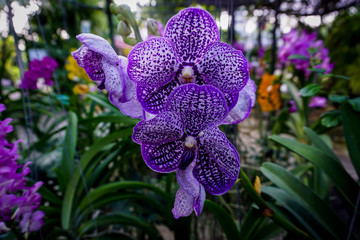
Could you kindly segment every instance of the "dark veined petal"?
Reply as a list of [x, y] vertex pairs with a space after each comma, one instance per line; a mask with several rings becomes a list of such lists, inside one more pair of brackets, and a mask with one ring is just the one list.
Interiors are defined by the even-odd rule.
[[77, 60], [78, 65], [84, 69], [90, 78], [98, 84], [100, 89], [104, 89], [105, 74], [102, 67], [102, 59], [103, 59], [102, 55], [88, 48], [88, 47], [84, 45], [74, 52], [72, 52], [72, 56]]
[[137, 44], [133, 50], [130, 53], [128, 57], [129, 61], [128, 68], [128, 73], [131, 79], [137, 83], [141, 85], [155, 87], [159, 87], [164, 85], [168, 83], [173, 80], [179, 64], [177, 58], [173, 45], [170, 41], [165, 38], [161, 37], [155, 37], [147, 40], [143, 42]]
[[163, 86], [159, 87], [154, 87], [138, 85], [137, 88], [137, 97], [139, 101], [145, 110], [151, 113], [156, 114], [163, 110], [167, 101], [168, 98], [174, 89], [176, 87], [180, 85], [178, 81], [172, 81], [167, 84]]
[[255, 105], [256, 95], [256, 86], [253, 80], [249, 79], [249, 80], [245, 87], [240, 91], [237, 103], [235, 106], [229, 113], [225, 119], [223, 123], [224, 124], [236, 124], [241, 122], [246, 119], [249, 115], [251, 111], [251, 108]]
[[124, 96], [117, 96], [117, 95], [113, 93], [109, 93], [109, 99], [111, 103], [119, 109], [122, 114], [129, 116], [132, 118], [139, 119], [143, 119], [144, 111], [140, 104], [137, 100], [136, 96], [131, 99], [130, 101], [124, 102], [122, 101], [123, 97]]
[[234, 108], [234, 107], [237, 103], [239, 95], [239, 92], [225, 92], [223, 91], [224, 96], [228, 107], [229, 111]]
[[196, 214], [196, 216], [200, 216], [201, 213], [203, 209], [205, 200], [206, 198], [206, 194], [205, 189], [204, 187], [200, 185], [200, 194], [195, 200], [194, 206], [194, 210]]
[[194, 167], [193, 173], [195, 177], [205, 189], [208, 192], [214, 195], [219, 195], [223, 194], [229, 190], [234, 184], [237, 178], [232, 178], [223, 171], [221, 169], [219, 165], [208, 152], [203, 146], [199, 145], [195, 169]]
[[105, 86], [107, 91], [116, 95], [118, 100], [121, 102], [126, 102], [131, 100], [135, 95], [135, 89], [136, 91], [135, 83], [129, 79], [129, 77], [126, 71], [127, 69], [127, 58], [120, 56], [118, 64], [114, 65], [110, 64], [107, 60], [103, 60], [102, 64], [105, 75]]
[[195, 165], [195, 161], [194, 161], [184, 170], [179, 169], [177, 173], [177, 179], [180, 186], [190, 195], [196, 198], [197, 197], [199, 197], [201, 189], [200, 190], [201, 186], [200, 183], [197, 181], [193, 175], [193, 169]]
[[201, 58], [205, 51], [205, 48], [211, 43], [220, 41], [220, 36], [219, 31], [215, 22], [211, 15], [207, 11], [197, 8], [187, 8], [182, 10], [177, 14], [170, 19], [167, 24], [165, 30], [164, 36], [170, 39], [175, 45], [177, 53], [180, 58], [182, 62], [190, 62], [194, 63]]
[[194, 200], [196, 200], [183, 189], [182, 190], [181, 186], [177, 192], [175, 200], [174, 207], [172, 210], [173, 215], [175, 219], [177, 219], [181, 217], [185, 217], [190, 216], [194, 208]]
[[203, 75], [206, 83], [217, 87], [222, 90], [226, 91], [237, 92], [241, 90], [246, 84], [249, 78], [249, 73], [246, 59], [241, 51], [233, 49], [229, 44], [217, 42], [212, 44], [207, 48], [205, 53], [202, 58], [197, 64], [199, 72]]
[[209, 85], [200, 86], [193, 84], [188, 84], [176, 87], [168, 99], [165, 110], [180, 113], [185, 125], [185, 128], [188, 134], [195, 136], [208, 127], [219, 125], [225, 118], [228, 112], [226, 101], [221, 91], [214, 87]]
[[183, 141], [177, 139], [176, 141], [164, 143], [156, 144], [142, 144], [141, 149], [142, 155], [147, 165], [154, 171], [164, 173], [169, 173], [177, 170], [181, 159], [181, 156], [184, 150]]
[[183, 123], [179, 114], [172, 112], [162, 112], [155, 117], [149, 120], [144, 120], [140, 122], [134, 127], [134, 131], [132, 137], [133, 141], [139, 144], [154, 144], [159, 143], [170, 142], [178, 139], [182, 137], [184, 133]]
[[207, 129], [201, 137], [199, 137], [200, 143], [204, 149], [217, 164], [220, 170], [231, 178], [237, 178], [239, 173], [240, 165], [240, 160], [239, 155], [235, 148], [228, 140], [224, 133], [216, 127], [212, 127], [214, 128]]
[[79, 41], [80, 41], [87, 47], [91, 50], [99, 54], [106, 59], [112, 64], [116, 65], [118, 62], [118, 57], [116, 53], [110, 44], [103, 38], [99, 36], [89, 33], [83, 33], [76, 36]]

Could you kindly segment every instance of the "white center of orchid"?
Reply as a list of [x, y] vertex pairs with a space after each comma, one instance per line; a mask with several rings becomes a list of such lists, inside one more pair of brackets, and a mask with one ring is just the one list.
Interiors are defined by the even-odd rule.
[[186, 66], [182, 69], [181, 76], [182, 77], [180, 77], [183, 83], [193, 83], [195, 78], [194, 75], [194, 71], [192, 67], [190, 66]]
[[197, 143], [196, 139], [194, 138], [196, 137], [191, 136], [187, 136], [185, 139], [185, 146], [188, 148], [193, 148]]

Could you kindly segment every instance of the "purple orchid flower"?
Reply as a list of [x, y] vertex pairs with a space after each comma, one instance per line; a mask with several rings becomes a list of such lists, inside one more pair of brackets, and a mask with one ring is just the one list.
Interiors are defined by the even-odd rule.
[[326, 103], [327, 99], [325, 97], [315, 96], [311, 99], [311, 100], [309, 104], [309, 107], [312, 108], [324, 108], [326, 107]]
[[152, 119], [139, 122], [135, 127], [132, 139], [141, 146], [141, 152], [146, 164], [155, 172], [168, 173], [178, 170], [177, 178], [181, 187], [177, 194], [173, 213], [175, 218], [191, 214], [193, 208], [199, 216], [205, 198], [204, 189], [213, 195], [219, 195], [228, 191], [234, 184], [238, 176], [240, 165], [239, 155], [234, 147], [217, 127], [223, 122], [228, 113], [228, 106], [225, 97], [219, 89], [210, 85], [199, 86], [195, 84], [186, 84], [173, 90], [162, 112]]
[[221, 90], [225, 97], [228, 109], [232, 109], [238, 101], [239, 93], [244, 87], [248, 81], [249, 77], [247, 62], [242, 52], [234, 49], [228, 44], [219, 42], [220, 38], [219, 31], [215, 22], [211, 15], [206, 11], [198, 8], [186, 8], [170, 19], [165, 27], [164, 37], [154, 37], [136, 45], [129, 55], [128, 72], [130, 79], [137, 83], [137, 97], [142, 107], [148, 112], [156, 114], [164, 110], [167, 100], [169, 96], [177, 86], [185, 84], [194, 83], [200, 85], [211, 85], [216, 87]]
[[119, 108], [119, 109], [123, 114], [128, 115], [134, 118], [143, 118], [143, 111], [136, 97], [135, 87], [135, 83], [130, 80], [126, 71], [128, 62], [126, 58], [121, 56], [117, 56], [116, 52], [106, 40], [93, 34], [84, 33], [77, 36], [78, 39], [84, 44], [79, 49], [72, 53], [73, 56], [77, 61], [80, 67], [84, 68], [91, 79], [98, 84], [99, 89], [106, 89], [109, 93], [109, 99], [112, 104]]

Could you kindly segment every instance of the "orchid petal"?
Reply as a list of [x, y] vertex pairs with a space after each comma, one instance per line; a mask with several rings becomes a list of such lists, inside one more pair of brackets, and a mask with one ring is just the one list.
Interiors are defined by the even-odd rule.
[[128, 69], [128, 73], [131, 79], [137, 83], [141, 85], [155, 87], [159, 87], [164, 85], [168, 83], [173, 80], [179, 63], [178, 62], [176, 53], [172, 43], [165, 38], [161, 37], [154, 37], [138, 44], [135, 47], [130, 53], [128, 57], [129, 61]]
[[126, 57], [119, 56], [119, 60], [117, 65], [110, 64], [107, 60], [102, 60], [102, 64], [106, 79], [105, 80], [105, 86], [107, 91], [116, 95], [119, 102], [125, 102], [129, 101], [134, 97], [135, 93], [135, 82], [131, 81], [126, 71], [128, 62]]
[[84, 69], [90, 78], [94, 81], [98, 83], [100, 89], [104, 89], [104, 84], [105, 76], [104, 72], [102, 68], [102, 55], [89, 49], [88, 47], [83, 45], [79, 49], [74, 52], [72, 52], [72, 56], [77, 60], [78, 65]]
[[220, 35], [216, 23], [211, 15], [207, 11], [197, 8], [187, 8], [182, 10], [177, 14], [170, 19], [167, 24], [165, 30], [164, 36], [170, 39], [175, 45], [176, 51], [182, 62], [191, 62], [195, 63], [197, 60], [201, 58], [205, 51], [205, 48], [211, 43], [220, 41]]
[[190, 135], [196, 136], [199, 133], [209, 127], [218, 125], [223, 121], [227, 114], [228, 110], [225, 99], [221, 91], [214, 87], [209, 85], [200, 86], [193, 84], [186, 84], [176, 88], [170, 96], [165, 108], [166, 110], [176, 112], [180, 114], [184, 122], [186, 131]]
[[228, 107], [229, 111], [234, 108], [238, 101], [239, 95], [239, 93], [237, 92], [225, 92], [223, 91], [224, 96]]
[[136, 96], [131, 99], [130, 101], [124, 102], [122, 101], [123, 97], [124, 96], [117, 96], [117, 95], [113, 93], [109, 93], [109, 99], [111, 103], [119, 109], [122, 114], [129, 116], [132, 118], [139, 119], [143, 119], [143, 115], [144, 111], [137, 99]]
[[181, 138], [184, 133], [182, 120], [179, 114], [172, 112], [165, 112], [158, 114], [155, 118], [148, 120], [144, 120], [138, 123], [134, 128], [134, 132], [132, 136], [133, 141], [139, 144], [154, 144], [159, 143], [170, 142]]
[[183, 170], [179, 169], [177, 173], [177, 179], [180, 186], [190, 195], [196, 198], [197, 197], [200, 195], [200, 188], [201, 186], [198, 181], [194, 177], [192, 172], [195, 165], [193, 161], [185, 170]]
[[223, 123], [224, 124], [237, 124], [241, 122], [246, 119], [249, 115], [251, 111], [251, 99], [248, 93], [241, 91], [239, 95], [238, 101], [234, 108], [229, 112]]
[[177, 81], [172, 81], [167, 84], [163, 86], [159, 87], [154, 87], [138, 85], [137, 88], [137, 97], [142, 106], [146, 111], [151, 113], [156, 114], [163, 110], [169, 96], [172, 92], [174, 88], [180, 85]]
[[194, 208], [196, 215], [196, 216], [200, 216], [201, 213], [203, 209], [205, 200], [206, 198], [206, 194], [205, 189], [204, 187], [200, 185], [200, 195], [195, 199]]
[[222, 90], [227, 91], [237, 92], [241, 90], [246, 84], [249, 78], [249, 73], [247, 63], [247, 61], [242, 52], [232, 48], [229, 44], [218, 42], [212, 44], [207, 48], [205, 53], [202, 58], [197, 64], [199, 71], [203, 76], [206, 83], [217, 87]]
[[194, 207], [194, 198], [190, 195], [183, 189], [182, 190], [181, 186], [177, 192], [175, 200], [174, 207], [172, 210], [172, 212], [174, 216], [175, 219], [177, 219], [181, 217], [186, 217], [190, 215], [191, 215], [192, 212]]
[[176, 141], [164, 143], [156, 144], [142, 144], [141, 149], [142, 155], [146, 164], [154, 171], [164, 173], [169, 173], [177, 170], [181, 160], [181, 157], [184, 151], [183, 141], [177, 139]]
[[208, 193], [215, 195], [219, 195], [223, 194], [229, 190], [234, 184], [237, 178], [232, 178], [224, 172], [221, 169], [219, 165], [208, 152], [203, 146], [199, 146], [198, 153], [196, 161], [196, 165], [193, 171], [195, 177], [205, 189]]
[[200, 138], [200, 143], [204, 149], [207, 153], [216, 163], [221, 171], [227, 175], [231, 178], [237, 178], [239, 173], [240, 165], [240, 159], [238, 154], [234, 146], [230, 143], [225, 134], [216, 127], [212, 127], [214, 128], [207, 129], [204, 133]]
[[83, 33], [76, 36], [78, 40], [91, 50], [99, 54], [106, 59], [112, 64], [116, 65], [118, 62], [118, 57], [116, 53], [108, 41], [101, 37], [90, 33]]

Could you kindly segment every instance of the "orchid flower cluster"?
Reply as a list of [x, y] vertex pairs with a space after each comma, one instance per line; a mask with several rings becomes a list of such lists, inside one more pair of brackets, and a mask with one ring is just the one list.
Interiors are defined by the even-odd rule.
[[[292, 63], [296, 69], [305, 73], [306, 77], [312, 72], [308, 69], [312, 67], [319, 69], [324, 69], [325, 73], [326, 74], [330, 73], [334, 66], [334, 64], [330, 63], [329, 50], [325, 48], [322, 40], [317, 40], [315, 33], [308, 34], [304, 29], [301, 33], [294, 29], [288, 33], [283, 36], [284, 43], [279, 49], [278, 55], [279, 61], [287, 66]], [[305, 59], [288, 59], [292, 55], [301, 55], [305, 57]], [[311, 60], [313, 60], [313, 67], [312, 65]]]
[[[26, 186], [26, 177], [30, 172], [29, 166], [30, 162], [25, 163], [23, 167], [17, 163], [19, 156], [17, 153], [17, 145], [20, 141], [20, 140], [14, 143], [9, 143], [6, 139], [7, 134], [13, 131], [13, 127], [10, 125], [11, 119], [8, 118], [0, 122], [0, 232], [10, 231], [13, 226], [13, 223], [18, 222], [22, 232], [26, 235], [34, 231], [38, 231], [43, 224], [44, 213], [42, 211], [36, 210], [39, 206], [41, 201], [41, 195], [37, 191], [42, 186], [42, 182], [37, 182], [32, 186]], [[0, 112], [5, 111], [5, 106], [0, 103]]]
[[47, 56], [41, 60], [33, 59], [29, 64], [29, 68], [27, 72], [25, 72], [24, 76], [20, 85], [20, 87], [25, 89], [34, 90], [38, 89], [37, 83], [40, 78], [43, 78], [46, 85], [51, 86], [54, 84], [52, 80], [52, 76], [54, 72], [58, 66], [58, 64], [55, 59]]
[[189, 216], [194, 209], [197, 216], [201, 213], [207, 192], [214, 195], [224, 194], [232, 187], [238, 177], [240, 166], [240, 158], [235, 148], [218, 128], [219, 124], [236, 124], [246, 119], [255, 103], [255, 84], [249, 77], [248, 65], [243, 53], [220, 41], [220, 34], [214, 19], [207, 11], [196, 8], [186, 8], [169, 20], [162, 36], [149, 38], [145, 41], [137, 44], [127, 58], [117, 55], [108, 42], [101, 37], [91, 34], [81, 34], [76, 37], [84, 44], [72, 55], [85, 70], [91, 79], [98, 84], [99, 89], [106, 89], [109, 93], [109, 99], [122, 113], [142, 120], [135, 126], [132, 139], [141, 146], [141, 152], [146, 164], [154, 171], [162, 173], [177, 171], [177, 177], [180, 187], [176, 195], [175, 204], [172, 211], [175, 218]]

